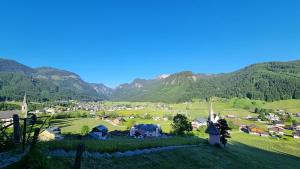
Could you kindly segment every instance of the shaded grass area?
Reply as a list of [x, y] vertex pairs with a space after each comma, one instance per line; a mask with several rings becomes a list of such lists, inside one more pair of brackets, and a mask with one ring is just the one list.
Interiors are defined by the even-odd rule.
[[[203, 144], [198, 147], [194, 148], [179, 149], [174, 151], [139, 156], [126, 158], [100, 160], [100, 161], [93, 159], [87, 159], [83, 160], [83, 169], [95, 169], [106, 168], [119, 169], [124, 168], [129, 169], [140, 168], [149, 169], [153, 168], [162, 169], [188, 169], [211, 168], [230, 168], [234, 169], [247, 168], [251, 169], [254, 168], [268, 168], [272, 169], [277, 168], [297, 168], [300, 163], [299, 158], [287, 155], [269, 152], [253, 148], [243, 144], [233, 145], [225, 149], [221, 149], [210, 146], [206, 144]], [[65, 164], [72, 164], [72, 159], [66, 159]]]
[[204, 141], [203, 140], [197, 137], [179, 137], [163, 138], [157, 139], [153, 138], [141, 139], [135, 139], [127, 137], [116, 137], [109, 140], [74, 140], [53, 141], [49, 142], [41, 143], [45, 147], [49, 149], [57, 149], [72, 150], [76, 150], [76, 148], [79, 143], [83, 143], [85, 146], [87, 151], [107, 152], [109, 153], [118, 151], [123, 152], [128, 150], [132, 150], [150, 148], [167, 146], [180, 145], [190, 145], [199, 144]]
[[[148, 169], [188, 169], [211, 168], [250, 169], [256, 168], [257, 169], [273, 169], [280, 168], [289, 169], [298, 168], [300, 164], [300, 158], [289, 154], [272, 151], [268, 151], [235, 141], [232, 142], [225, 148], [218, 148], [211, 146], [206, 142], [202, 142], [196, 147], [178, 149], [176, 150], [130, 157], [105, 159], [96, 159], [90, 158], [82, 160], [82, 169], [135, 169], [139, 168]], [[38, 148], [29, 156], [23, 161], [23, 165], [19, 164], [9, 168], [11, 169], [24, 168], [26, 159], [32, 169], [42, 168], [49, 169], [60, 169], [71, 168], [74, 162], [74, 158], [68, 158], [48, 157], [44, 155], [42, 149]]]

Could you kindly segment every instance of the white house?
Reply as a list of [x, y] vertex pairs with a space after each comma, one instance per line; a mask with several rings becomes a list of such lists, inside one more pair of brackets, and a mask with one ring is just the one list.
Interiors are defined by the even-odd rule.
[[207, 119], [202, 118], [199, 118], [195, 119], [192, 123], [193, 128], [196, 129], [197, 129], [202, 126], [207, 126]]
[[15, 114], [19, 114], [19, 111], [6, 111], [4, 112], [0, 112], [0, 120], [3, 127], [8, 125], [12, 123], [13, 119], [13, 115]]
[[285, 125], [283, 121], [277, 120], [273, 122], [274, 125], [278, 127], [284, 127]]
[[293, 133], [293, 137], [297, 139], [299, 139], [300, 137], [300, 131], [295, 131], [297, 132]]
[[270, 134], [284, 135], [284, 131], [285, 129], [281, 127], [275, 126], [271, 126], [273, 127], [268, 128]]
[[58, 140], [61, 140], [65, 138], [61, 135], [61, 130], [57, 127], [52, 127], [50, 128], [49, 128], [45, 130], [41, 133], [39, 135], [39, 140], [42, 141]]
[[105, 140], [107, 137], [108, 132], [108, 128], [103, 125], [99, 125], [99, 126], [93, 128], [92, 130], [89, 134], [89, 136], [95, 139], [100, 140]]
[[279, 116], [278, 116], [274, 114], [270, 113], [270, 114], [266, 116], [267, 119], [271, 121], [279, 121], [280, 120]]
[[139, 124], [134, 126], [133, 126], [130, 131], [130, 136], [135, 137], [142, 137], [140, 138], [149, 137], [160, 137], [162, 135], [162, 131], [160, 126], [155, 124]]
[[226, 115], [227, 118], [235, 118], [235, 115], [231, 114]]

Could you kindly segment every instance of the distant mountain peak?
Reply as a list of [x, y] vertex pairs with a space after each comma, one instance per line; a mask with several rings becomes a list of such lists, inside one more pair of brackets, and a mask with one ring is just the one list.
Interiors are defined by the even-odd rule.
[[17, 62], [13, 60], [8, 59], [0, 58], [0, 72], [9, 72], [13, 73], [20, 72], [18, 73], [30, 74], [35, 73], [35, 70], [23, 64]]
[[155, 78], [159, 80], [168, 78], [170, 75], [171, 74], [162, 74], [157, 77]]

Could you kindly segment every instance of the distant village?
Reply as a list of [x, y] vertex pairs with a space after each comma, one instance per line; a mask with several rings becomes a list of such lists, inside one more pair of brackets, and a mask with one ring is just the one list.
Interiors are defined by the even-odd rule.
[[[120, 135], [126, 135], [137, 138], [150, 137], [168, 137], [168, 135], [162, 133], [162, 130], [159, 124], [155, 124], [155, 121], [162, 120], [167, 121], [171, 121], [173, 117], [172, 115], [179, 112], [174, 112], [167, 104], [159, 103], [147, 105], [147, 104], [140, 105], [136, 104], [105, 104], [102, 102], [92, 102], [60, 101], [55, 104], [38, 109], [34, 111], [28, 111], [28, 104], [25, 93], [24, 99], [22, 103], [21, 110], [17, 110], [7, 111], [0, 113], [1, 125], [4, 126], [12, 120], [13, 114], [19, 114], [26, 117], [27, 114], [44, 115], [50, 115], [55, 117], [59, 117], [65, 113], [69, 113], [79, 111], [84, 111], [88, 117], [106, 121], [113, 125], [120, 125], [128, 120], [136, 118], [136, 115], [130, 115], [126, 117], [118, 115], [115, 111], [120, 111], [124, 110], [128, 111], [148, 109], [150, 105], [152, 109], [164, 110], [172, 113], [167, 116], [153, 116], [149, 114], [144, 114], [142, 118], [148, 118], [153, 120], [154, 124], [134, 124], [127, 133], [122, 131], [116, 131], [109, 133], [107, 127], [102, 125], [97, 126], [90, 131], [89, 136], [96, 139], [102, 140], [107, 138], [109, 134]], [[300, 117], [300, 113], [293, 114], [280, 110], [273, 111], [261, 109], [255, 109], [255, 112], [245, 117], [238, 117], [232, 114], [228, 114], [224, 117], [230, 121], [235, 121], [239, 131], [244, 132], [248, 134], [266, 137], [270, 136], [274, 138], [280, 138], [290, 132], [290, 136], [296, 139], [300, 139], [300, 122], [293, 121], [290, 125], [286, 125], [286, 121], [290, 120], [292, 116]], [[212, 133], [216, 134], [215, 129], [211, 127], [209, 121], [215, 123], [220, 118], [218, 113], [213, 112], [213, 106], [211, 103], [208, 117], [200, 117], [192, 120], [192, 126], [194, 130], [198, 130], [201, 128], [207, 128], [208, 135]], [[59, 127], [55, 126], [51, 126], [40, 135], [41, 140], [50, 140], [54, 139], [58, 140], [63, 139]], [[243, 119], [247, 124], [242, 123]]]

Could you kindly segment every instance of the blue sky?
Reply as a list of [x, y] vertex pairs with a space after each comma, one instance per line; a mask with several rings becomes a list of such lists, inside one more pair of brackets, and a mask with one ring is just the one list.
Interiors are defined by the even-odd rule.
[[32, 67], [49, 66], [69, 70], [78, 74], [85, 80], [89, 82], [100, 82], [110, 86], [115, 86], [121, 83], [129, 82], [138, 77], [145, 78], [151, 78], [164, 73], [171, 73], [188, 70], [198, 73], [216, 73], [233, 71], [253, 63], [268, 61], [284, 61], [300, 59], [300, 1], [254, 0], [193, 0], [135, 0], [104, 1], [98, 0], [80, 1], [46, 0], [26, 1], [2, 0], [0, 4], [0, 57], [13, 59]]

